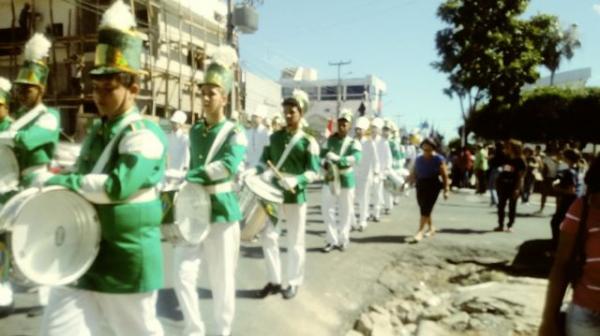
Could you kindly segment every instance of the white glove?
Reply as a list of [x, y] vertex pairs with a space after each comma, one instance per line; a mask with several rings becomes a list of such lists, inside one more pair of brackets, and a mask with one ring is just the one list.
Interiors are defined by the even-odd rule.
[[285, 177], [281, 179], [278, 180], [279, 185], [281, 186], [286, 190], [293, 190], [298, 184], [297, 178], [295, 176], [291, 176], [289, 177]]
[[326, 156], [327, 159], [333, 162], [338, 162], [340, 160], [340, 156], [330, 151], [330, 152], [327, 153]]
[[268, 183], [271, 183], [272, 179], [273, 179], [274, 175], [273, 171], [271, 169], [267, 169], [260, 175], [262, 180]]
[[246, 179], [247, 177], [256, 175], [257, 173], [257, 172], [256, 168], [249, 168], [251, 169], [247, 169], [239, 173], [239, 180], [242, 181]]
[[14, 146], [14, 137], [16, 136], [16, 132], [14, 131], [3, 131], [5, 132], [0, 132], [0, 143], [1, 145]]
[[31, 187], [42, 188], [48, 180], [54, 176], [55, 174], [48, 172], [42, 172], [36, 174], [31, 183]]

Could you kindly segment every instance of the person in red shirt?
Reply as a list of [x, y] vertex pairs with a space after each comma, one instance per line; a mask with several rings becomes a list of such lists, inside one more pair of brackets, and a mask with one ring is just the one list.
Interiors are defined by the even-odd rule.
[[[585, 183], [587, 187], [586, 196], [578, 198], [571, 205], [561, 225], [558, 248], [550, 275], [542, 323], [539, 330], [539, 336], [561, 335], [558, 322], [561, 307], [568, 284], [571, 280], [573, 284], [573, 298], [567, 312], [566, 325], [566, 335], [573, 336], [600, 335], [600, 155], [593, 161], [585, 177]], [[586, 256], [579, 272], [573, 270], [574, 257], [582, 253]], [[583, 244], [578, 247], [577, 238], [580, 225], [585, 225]], [[587, 216], [582, 215], [585, 201], [587, 204]]]

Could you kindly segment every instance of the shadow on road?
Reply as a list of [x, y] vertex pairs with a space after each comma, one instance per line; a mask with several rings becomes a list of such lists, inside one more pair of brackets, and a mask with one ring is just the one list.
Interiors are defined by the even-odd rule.
[[439, 229], [438, 228], [437, 233], [458, 234], [484, 234], [492, 232], [492, 230], [484, 230], [464, 229], [457, 229], [445, 228], [443, 229]]
[[408, 242], [408, 236], [395, 236], [392, 235], [388, 236], [376, 236], [360, 238], [351, 238], [350, 241], [356, 243], [404, 243]]

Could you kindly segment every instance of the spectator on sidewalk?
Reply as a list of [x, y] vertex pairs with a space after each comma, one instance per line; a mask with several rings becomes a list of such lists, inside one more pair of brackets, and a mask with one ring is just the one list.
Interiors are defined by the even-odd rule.
[[489, 165], [488, 187], [490, 194], [490, 206], [496, 206], [498, 203], [498, 196], [496, 188], [496, 181], [499, 174], [500, 170], [501, 163], [505, 160], [504, 147], [501, 142], [497, 142], [494, 147], [489, 149], [489, 154], [490, 152], [488, 167]]
[[528, 203], [531, 195], [533, 193], [534, 185], [537, 180], [541, 180], [541, 175], [539, 172], [539, 165], [537, 160], [534, 155], [534, 151], [529, 147], [525, 147], [524, 151], [523, 151], [526, 164], [527, 167], [525, 172], [523, 188], [521, 198], [524, 204]]
[[523, 177], [526, 169], [526, 165], [522, 155], [522, 142], [510, 139], [506, 144], [504, 149], [506, 156], [499, 166], [500, 171], [496, 181], [496, 187], [498, 194], [498, 225], [493, 231], [505, 231], [504, 225], [505, 213], [505, 209], [508, 202], [509, 216], [506, 232], [512, 232], [512, 228], [515, 220], [517, 201], [523, 185]]
[[600, 156], [595, 158], [585, 176], [585, 184], [587, 188], [586, 196], [577, 198], [570, 207], [560, 227], [560, 234], [558, 248], [550, 275], [542, 321], [539, 331], [539, 336], [562, 335], [560, 324], [561, 308], [569, 282], [573, 287], [573, 297], [566, 314], [565, 329], [567, 336], [600, 335], [600, 269], [600, 235], [600, 171]]
[[[429, 236], [435, 234], [435, 229], [432, 223], [431, 213], [441, 190], [443, 189], [443, 195], [444, 199], [448, 199], [449, 184], [446, 165], [444, 157], [436, 152], [437, 145], [434, 140], [427, 138], [421, 144], [422, 154], [416, 158], [415, 165], [410, 179], [416, 181], [416, 192], [417, 200], [420, 210], [420, 218], [419, 229], [413, 240], [418, 242], [425, 236]], [[427, 231], [424, 230], [427, 225]]]
[[489, 168], [488, 163], [488, 153], [486, 148], [480, 144], [476, 145], [476, 150], [474, 166], [473, 168], [475, 173], [476, 179], [476, 194], [484, 194], [486, 190], [487, 178], [487, 172]]
[[541, 191], [541, 202], [540, 209], [536, 212], [539, 214], [543, 213], [548, 196], [553, 196], [553, 189], [552, 182], [557, 178], [558, 166], [559, 162], [557, 156], [556, 157], [557, 152], [556, 147], [553, 143], [549, 143], [546, 147], [545, 154], [542, 158], [542, 166], [540, 170], [542, 174]]

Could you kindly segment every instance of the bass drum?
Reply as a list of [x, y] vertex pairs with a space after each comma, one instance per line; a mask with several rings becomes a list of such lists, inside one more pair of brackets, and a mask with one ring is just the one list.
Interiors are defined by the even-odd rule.
[[98, 254], [101, 237], [101, 226], [95, 209], [92, 204], [76, 193], [62, 187], [47, 187], [42, 189], [34, 188], [26, 189], [11, 198], [0, 212], [0, 228], [9, 234], [8, 243], [10, 249], [12, 272], [36, 284], [54, 286], [66, 285], [79, 279], [90, 267]]
[[[0, 145], [0, 195], [12, 191], [17, 190], [19, 183], [19, 167], [18, 162], [11, 148], [4, 145]], [[2, 201], [1, 196], [0, 198], [0, 204]]]
[[210, 195], [202, 185], [187, 182], [182, 185], [180, 190], [163, 191], [161, 194], [161, 199], [163, 203], [163, 221], [161, 226], [161, 230], [163, 238], [175, 244], [181, 244], [196, 245], [202, 243], [208, 234], [210, 227], [211, 206]]

